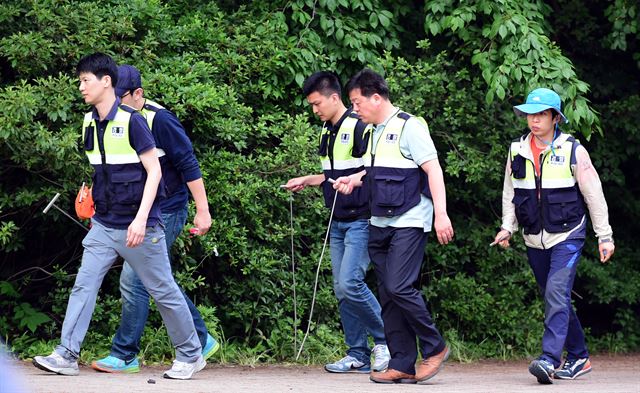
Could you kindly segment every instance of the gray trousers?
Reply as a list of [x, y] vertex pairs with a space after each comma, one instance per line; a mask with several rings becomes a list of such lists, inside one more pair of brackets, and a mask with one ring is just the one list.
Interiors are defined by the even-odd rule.
[[127, 229], [114, 229], [103, 226], [94, 220], [91, 229], [83, 241], [84, 251], [81, 265], [70, 296], [62, 328], [61, 343], [55, 351], [66, 358], [78, 358], [81, 345], [88, 329], [95, 306], [97, 294], [105, 275], [119, 254], [129, 263], [155, 301], [176, 351], [176, 359], [185, 362], [193, 362], [197, 360], [202, 350], [191, 315], [184, 298], [172, 275], [164, 237], [164, 232], [161, 226], [147, 227], [143, 243], [133, 249], [126, 246]]

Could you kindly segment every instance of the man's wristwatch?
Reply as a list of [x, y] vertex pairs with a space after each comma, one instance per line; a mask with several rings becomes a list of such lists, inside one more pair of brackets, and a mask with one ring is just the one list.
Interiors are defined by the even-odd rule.
[[603, 239], [599, 239], [599, 244], [606, 243], [614, 243], [613, 239], [611, 238], [601, 238]]

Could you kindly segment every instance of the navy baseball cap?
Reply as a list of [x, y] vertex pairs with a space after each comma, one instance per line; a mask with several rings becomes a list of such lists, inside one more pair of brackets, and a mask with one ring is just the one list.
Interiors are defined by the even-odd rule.
[[537, 88], [528, 94], [525, 104], [514, 106], [514, 112], [519, 116], [525, 117], [529, 114], [533, 114], [541, 112], [547, 109], [553, 109], [559, 113], [563, 119], [565, 123], [569, 122], [561, 110], [561, 100], [558, 94], [552, 90], [545, 88]]
[[118, 66], [118, 79], [117, 84], [115, 88], [115, 92], [118, 97], [121, 97], [129, 91], [137, 89], [142, 87], [140, 71], [135, 67], [131, 65], [125, 64]]

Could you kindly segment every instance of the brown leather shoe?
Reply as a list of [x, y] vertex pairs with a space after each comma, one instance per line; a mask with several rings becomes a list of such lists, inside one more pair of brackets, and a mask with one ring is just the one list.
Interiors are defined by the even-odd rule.
[[444, 350], [437, 354], [421, 361], [417, 368], [415, 378], [418, 384], [422, 384], [429, 380], [437, 374], [443, 366], [445, 361], [449, 358], [450, 350], [447, 345]]
[[370, 376], [370, 380], [377, 383], [391, 384], [395, 383], [408, 384], [416, 384], [415, 376], [410, 374], [405, 373], [397, 370], [388, 368], [384, 371], [380, 372], [371, 372]]

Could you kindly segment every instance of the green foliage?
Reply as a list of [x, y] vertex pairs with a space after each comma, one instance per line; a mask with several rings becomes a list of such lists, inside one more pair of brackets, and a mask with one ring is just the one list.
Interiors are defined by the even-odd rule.
[[21, 240], [17, 235], [18, 228], [13, 221], [2, 222], [0, 228], [0, 248], [8, 252], [15, 251], [20, 248]]
[[551, 22], [551, 8], [542, 1], [524, 2], [514, 0], [499, 2], [488, 0], [480, 0], [464, 6], [434, 0], [426, 2], [425, 28], [433, 35], [449, 33], [461, 41], [460, 52], [471, 56], [472, 63], [478, 66], [488, 87], [485, 98], [489, 104], [497, 99], [501, 101], [523, 96], [535, 88], [543, 86], [553, 89], [563, 98], [563, 111], [570, 120], [574, 131], [582, 133], [588, 140], [593, 131], [602, 132], [598, 116], [589, 105], [589, 100], [585, 97], [590, 86], [578, 78], [570, 59], [563, 55], [559, 46], [550, 39]]
[[[636, 41], [640, 37], [639, 14], [639, 9], [637, 2], [626, 0], [616, 0], [605, 9], [605, 17], [612, 23], [613, 27], [607, 38], [607, 45], [612, 49], [619, 49], [623, 51], [627, 50], [628, 46], [628, 35], [635, 36]], [[637, 52], [634, 56], [637, 61], [640, 61], [639, 55]]]
[[[586, 138], [603, 129], [584, 142], [603, 181], [618, 249], [611, 265], [599, 265], [592, 237], [586, 244], [575, 287], [578, 312], [588, 330], [591, 350], [632, 351], [640, 347], [638, 304], [640, 291], [634, 234], [640, 230], [638, 159], [640, 155], [637, 67], [637, 4], [620, 0], [605, 4], [579, 0], [557, 3], [476, 0], [467, 3], [428, 1], [422, 11], [412, 1], [384, 2], [379, 0], [205, 1], [110, 1], [98, 4], [82, 0], [8, 0], [0, 4], [0, 242], [0, 332], [24, 358], [48, 352], [57, 341], [68, 298], [81, 257], [83, 231], [53, 208], [44, 216], [41, 211], [56, 191], [62, 194], [56, 205], [72, 214], [73, 197], [82, 181], [88, 181], [91, 169], [77, 147], [82, 113], [88, 110], [78, 94], [74, 66], [80, 57], [97, 50], [112, 54], [118, 62], [135, 64], [142, 72], [146, 96], [174, 110], [187, 129], [201, 165], [214, 220], [206, 237], [179, 236], [172, 252], [177, 280], [195, 301], [211, 333], [223, 342], [218, 360], [251, 365], [271, 361], [293, 361], [308, 322], [313, 283], [328, 218], [319, 189], [291, 195], [277, 187], [291, 177], [320, 172], [316, 154], [318, 124], [299, 91], [304, 78], [315, 70], [334, 69], [343, 81], [366, 65], [386, 74], [394, 104], [427, 120], [445, 172], [449, 210], [456, 232], [456, 242], [444, 248], [430, 238], [420, 284], [437, 322], [459, 360], [469, 361], [488, 356], [503, 359], [538, 353], [543, 309], [520, 239], [507, 252], [487, 247], [499, 225], [503, 171], [508, 141], [522, 134], [525, 123], [515, 117], [510, 106], [539, 84], [552, 87], [561, 94], [571, 131]], [[344, 355], [344, 347], [328, 259], [324, 258], [311, 328], [300, 363], [322, 363]], [[119, 261], [104, 281], [81, 359], [86, 362], [106, 354], [120, 318]], [[146, 363], [167, 362], [174, 351], [154, 305], [141, 344]], [[293, 228], [289, 228], [291, 197], [293, 208]], [[297, 277], [294, 303], [292, 269]], [[294, 235], [294, 252], [291, 256], [290, 234]]]
[[25, 327], [29, 329], [33, 334], [39, 326], [52, 320], [49, 317], [40, 311], [33, 308], [29, 303], [23, 302], [19, 302], [21, 295], [16, 290], [10, 282], [4, 281], [0, 281], [0, 310], [2, 310], [2, 315], [0, 319], [0, 336], [6, 335], [10, 332], [4, 329], [10, 326], [15, 326], [22, 331]]

